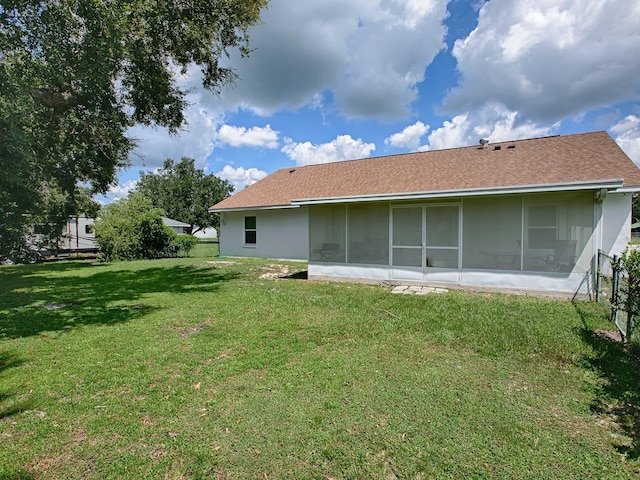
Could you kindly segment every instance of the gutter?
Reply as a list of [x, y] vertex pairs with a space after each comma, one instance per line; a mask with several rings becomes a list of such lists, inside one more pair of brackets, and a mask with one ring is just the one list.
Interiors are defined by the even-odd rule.
[[[640, 187], [622, 189], [624, 179], [607, 179], [609, 180], [574, 182], [567, 183], [545, 184], [485, 188], [446, 190], [401, 193], [366, 195], [297, 199], [292, 200], [292, 205], [298, 206], [320, 204], [368, 202], [373, 201], [392, 201], [413, 200], [434, 199], [459, 197], [516, 194], [573, 191], [597, 190], [601, 189], [632, 192], [640, 191]], [[249, 210], [249, 208], [243, 208], [237, 210]], [[284, 207], [271, 207], [275, 209]]]
[[287, 204], [285, 205], [261, 206], [253, 206], [230, 208], [225, 208], [217, 209], [212, 206], [207, 211], [210, 213], [220, 213], [227, 212], [244, 211], [273, 210], [292, 209], [300, 207], [300, 205], [294, 204]]

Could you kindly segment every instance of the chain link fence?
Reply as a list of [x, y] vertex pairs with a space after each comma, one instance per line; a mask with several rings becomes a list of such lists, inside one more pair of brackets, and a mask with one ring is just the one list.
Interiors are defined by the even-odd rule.
[[604, 251], [598, 250], [597, 269], [595, 292], [595, 300], [605, 305], [610, 308], [611, 314], [610, 319], [617, 327], [625, 341], [629, 340], [631, 336], [635, 322], [634, 317], [634, 305], [638, 301], [631, 292], [629, 280], [629, 273], [623, 264], [622, 258], [616, 255], [612, 256], [607, 255]]

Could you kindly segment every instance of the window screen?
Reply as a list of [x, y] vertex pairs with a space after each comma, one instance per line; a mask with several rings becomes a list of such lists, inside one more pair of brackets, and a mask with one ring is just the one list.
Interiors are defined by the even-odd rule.
[[462, 262], [463, 268], [498, 270], [521, 270], [522, 202], [522, 196], [508, 196], [504, 197], [478, 198], [465, 199], [463, 209], [463, 243]]
[[362, 205], [352, 205], [348, 207], [347, 237], [348, 241], [348, 263], [382, 265], [388, 265], [389, 261], [389, 208], [387, 204], [364, 204]]
[[310, 255], [310, 261], [329, 263], [345, 263], [346, 257], [346, 206], [342, 205], [336, 206], [314, 206], [309, 209]]

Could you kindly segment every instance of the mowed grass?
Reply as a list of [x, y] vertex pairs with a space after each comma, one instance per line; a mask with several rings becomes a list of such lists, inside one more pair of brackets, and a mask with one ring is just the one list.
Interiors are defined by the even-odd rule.
[[103, 264], [87, 261], [67, 261], [40, 265], [0, 267], [0, 479], [78, 478], [373, 479], [487, 478], [628, 479], [640, 477], [638, 366], [619, 344], [592, 334], [596, 328], [612, 329], [599, 305], [522, 297], [454, 292], [424, 296], [392, 295], [388, 286], [312, 282], [297, 278], [278, 278], [305, 269], [305, 264], [213, 258], [215, 244], [200, 245], [190, 258]]

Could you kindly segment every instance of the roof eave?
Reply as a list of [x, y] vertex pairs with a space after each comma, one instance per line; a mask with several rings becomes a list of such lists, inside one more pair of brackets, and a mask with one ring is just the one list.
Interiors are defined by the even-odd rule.
[[256, 206], [237, 207], [231, 208], [215, 208], [215, 206], [209, 208], [208, 211], [210, 213], [220, 213], [227, 212], [246, 211], [271, 210], [292, 209], [301, 207], [299, 205], [286, 204], [284, 205]]
[[392, 201], [415, 200], [433, 199], [459, 197], [497, 195], [552, 192], [594, 190], [603, 189], [619, 191], [623, 188], [623, 179], [605, 179], [607, 180], [530, 185], [524, 185], [499, 187], [464, 189], [382, 194], [300, 199], [291, 200], [293, 205], [306, 205], [340, 203], [348, 203], [378, 201]]

